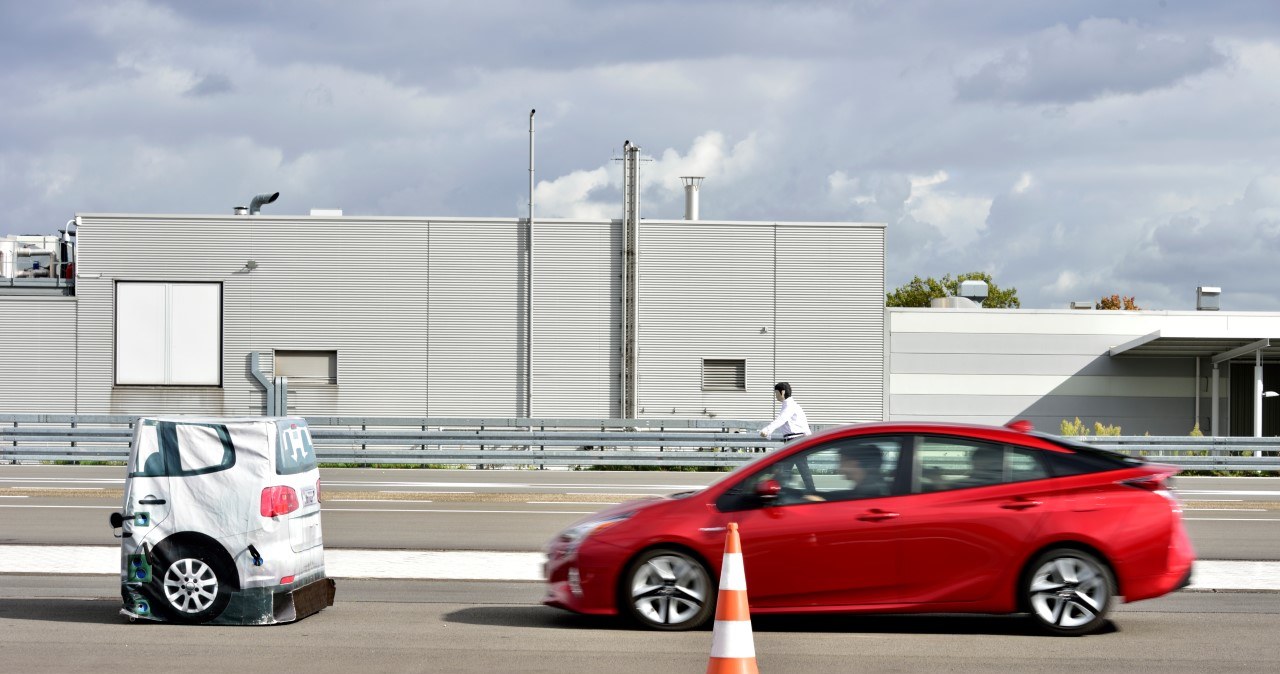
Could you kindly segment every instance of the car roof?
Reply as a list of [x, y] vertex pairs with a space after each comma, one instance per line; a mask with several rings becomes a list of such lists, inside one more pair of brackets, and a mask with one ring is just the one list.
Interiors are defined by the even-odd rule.
[[1052, 440], [1030, 432], [1030, 424], [1026, 425], [1027, 430], [1017, 429], [1004, 426], [973, 424], [917, 421], [888, 421], [852, 424], [825, 430], [813, 437], [850, 437], [864, 435], [913, 434], [936, 434], [958, 436], [1026, 445], [1061, 451], [1061, 447], [1055, 444]]

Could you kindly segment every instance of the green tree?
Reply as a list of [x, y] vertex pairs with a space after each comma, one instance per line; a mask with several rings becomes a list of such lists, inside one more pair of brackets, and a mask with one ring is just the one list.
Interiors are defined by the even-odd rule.
[[957, 275], [954, 279], [949, 274], [938, 280], [931, 277], [923, 279], [915, 275], [911, 281], [886, 295], [886, 307], [929, 307], [932, 299], [957, 295], [960, 283], [967, 280], [981, 280], [988, 284], [988, 296], [981, 305], [986, 308], [1021, 308], [1016, 288], [1000, 289], [992, 280], [990, 274], [983, 272], [970, 272]]

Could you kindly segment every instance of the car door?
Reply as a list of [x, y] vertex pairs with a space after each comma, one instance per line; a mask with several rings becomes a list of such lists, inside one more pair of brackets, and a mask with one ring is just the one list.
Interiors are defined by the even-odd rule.
[[[730, 521], [738, 523], [751, 604], [759, 608], [856, 606], [896, 602], [898, 594], [896, 538], [894, 532], [896, 512], [903, 497], [893, 491], [901, 449], [899, 438], [874, 438], [883, 453], [880, 469], [887, 478], [885, 492], [866, 496], [851, 496], [850, 483], [839, 474], [839, 452], [856, 443], [871, 443], [871, 439], [842, 439], [772, 463], [750, 476], [717, 503], [723, 511], [714, 517], [719, 526], [707, 527], [715, 531]], [[755, 496], [758, 484], [775, 479], [782, 490], [776, 497], [765, 499]]]
[[914, 483], [910, 506], [899, 519], [902, 586], [904, 600], [914, 603], [943, 603], [976, 601], [987, 598], [1007, 574], [1016, 573], [1024, 543], [1036, 535], [1052, 505], [1052, 483], [1036, 452], [968, 438], [923, 435], [916, 438], [913, 451]]
[[153, 420], [142, 420], [136, 430], [132, 444], [126, 484], [123, 531], [129, 535], [138, 546], [146, 543], [153, 545], [167, 535], [171, 505], [166, 456], [161, 447], [157, 422]]

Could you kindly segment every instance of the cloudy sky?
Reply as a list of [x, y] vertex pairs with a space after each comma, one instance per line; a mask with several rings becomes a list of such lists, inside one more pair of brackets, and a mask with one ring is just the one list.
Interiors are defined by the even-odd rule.
[[0, 0], [0, 234], [53, 233], [77, 212], [225, 213], [260, 192], [281, 191], [272, 214], [307, 214], [311, 208], [342, 208], [347, 215], [522, 216], [527, 214], [528, 112], [537, 108], [537, 215], [621, 217], [621, 146], [629, 138], [654, 160], [642, 166], [644, 216], [682, 218], [681, 175], [705, 175], [700, 212], [704, 219], [862, 221], [888, 223], [887, 287], [921, 276], [987, 270], [1001, 287], [1015, 286], [1025, 308], [1058, 308], [1115, 293], [1134, 296], [1144, 309], [1190, 310], [1198, 285], [1222, 286], [1223, 309], [1280, 311], [1280, 7], [1274, 0], [1183, 1], [877, 0], [834, 2], [601, 1], [227, 0], [212, 2], [144, 0]]

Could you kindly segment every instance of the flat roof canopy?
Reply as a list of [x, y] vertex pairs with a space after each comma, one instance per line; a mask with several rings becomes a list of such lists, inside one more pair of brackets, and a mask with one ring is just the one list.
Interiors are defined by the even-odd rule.
[[1165, 336], [1160, 330], [1109, 349], [1109, 355], [1113, 357], [1140, 358], [1211, 358], [1214, 363], [1252, 355], [1260, 350], [1264, 360], [1280, 360], [1280, 336], [1270, 337], [1232, 337], [1210, 336]]

